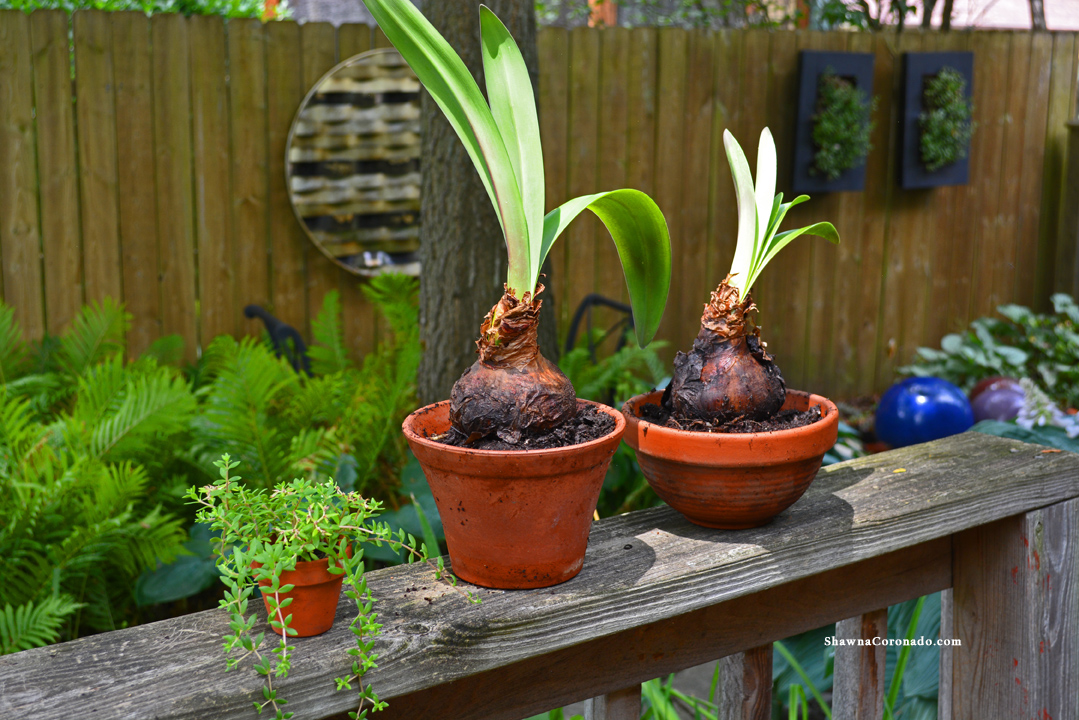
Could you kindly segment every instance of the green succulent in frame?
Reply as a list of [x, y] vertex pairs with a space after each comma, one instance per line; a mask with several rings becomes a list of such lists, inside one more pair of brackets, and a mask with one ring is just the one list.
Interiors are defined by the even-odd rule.
[[871, 100], [847, 78], [839, 76], [829, 66], [819, 78], [817, 108], [813, 117], [812, 140], [816, 149], [810, 171], [814, 175], [822, 175], [830, 181], [838, 179], [845, 171], [863, 164], [872, 147], [870, 136], [874, 126], [870, 117], [876, 106], [876, 98]]
[[923, 102], [926, 109], [919, 117], [921, 159], [927, 170], [933, 173], [966, 157], [976, 125], [972, 120], [973, 106], [966, 96], [967, 81], [959, 71], [950, 67], [946, 67], [927, 80], [923, 94]]
[[505, 238], [509, 259], [505, 293], [484, 319], [478, 344], [480, 358], [458, 381], [451, 396], [450, 418], [454, 428], [473, 440], [504, 430], [515, 433], [549, 430], [577, 414], [574, 388], [556, 366], [538, 352], [537, 336], [541, 267], [554, 242], [579, 214], [588, 208], [605, 224], [617, 248], [628, 287], [638, 343], [645, 346], [653, 337], [661, 320], [670, 285], [671, 254], [667, 223], [655, 202], [638, 190], [622, 189], [574, 198], [544, 216], [544, 169], [535, 98], [529, 75], [519, 48], [502, 22], [485, 6], [480, 9], [481, 44], [488, 103], [462, 60], [450, 45], [408, 0], [363, 0], [373, 17], [419, 78], [461, 139], [493, 204]]

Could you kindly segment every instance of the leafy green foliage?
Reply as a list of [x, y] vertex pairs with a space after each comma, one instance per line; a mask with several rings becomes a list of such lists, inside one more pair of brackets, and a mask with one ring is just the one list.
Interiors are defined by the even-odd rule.
[[921, 160], [928, 171], [934, 172], [967, 156], [970, 142], [977, 124], [972, 121], [973, 106], [966, 96], [967, 80], [954, 68], [946, 67], [927, 81], [923, 94], [923, 102], [926, 110], [919, 115]]
[[783, 193], [775, 194], [777, 167], [776, 149], [773, 138], [768, 128], [764, 128], [761, 134], [758, 151], [756, 185], [743, 150], [728, 129], [724, 131], [724, 144], [735, 186], [739, 217], [736, 249], [730, 272], [733, 277], [730, 283], [743, 298], [747, 295], [756, 279], [770, 261], [788, 244], [801, 235], [815, 235], [838, 245], [839, 237], [832, 223], [824, 222], [793, 230], [778, 232], [779, 227], [790, 208], [809, 200], [807, 195], [798, 196], [789, 203], [782, 203]]
[[919, 348], [915, 362], [898, 370], [904, 374], [941, 377], [968, 391], [979, 381], [992, 376], [1029, 377], [1056, 402], [1073, 407], [1079, 406], [1079, 307], [1071, 297], [1065, 294], [1052, 295], [1053, 313], [1040, 314], [1020, 305], [1004, 305], [996, 308], [1002, 318], [980, 318], [973, 321], [967, 331], [961, 334], [950, 334], [941, 339], [941, 349]]
[[32, 602], [16, 607], [5, 605], [0, 611], [0, 655], [12, 653], [45, 645], [57, 641], [61, 627], [69, 616], [81, 607], [64, 596], [47, 598], [36, 604]]
[[813, 117], [812, 138], [816, 149], [810, 174], [824, 175], [828, 180], [837, 180], [845, 171], [863, 164], [872, 147], [870, 137], [874, 125], [869, 119], [876, 106], [876, 99], [870, 100], [865, 93], [847, 79], [837, 76], [830, 67], [819, 78], [817, 108]]
[[[0, 0], [0, 9], [15, 9], [30, 12], [37, 9], [61, 9], [70, 13], [76, 10], [139, 11], [147, 14], [166, 13], [180, 13], [186, 15], [219, 15], [227, 17], [263, 17], [265, 10], [265, 0]], [[279, 11], [276, 17], [283, 17]]]
[[[618, 26], [672, 26], [714, 29], [748, 26], [770, 28], [790, 26], [799, 15], [798, 11], [791, 12], [791, 6], [767, 0], [631, 0], [602, 0], [619, 8]], [[537, 17], [541, 23], [552, 23], [563, 19], [570, 22], [578, 22], [589, 17], [590, 9], [587, 0], [535, 0]]]
[[[359, 705], [350, 718], [362, 718], [386, 705], [362, 679], [365, 673], [376, 665], [372, 645], [381, 628], [372, 609], [374, 600], [364, 578], [363, 549], [365, 543], [409, 552], [409, 560], [428, 560], [428, 544], [419, 545], [414, 537], [375, 521], [383, 505], [356, 492], [343, 493], [332, 479], [317, 483], [303, 478], [278, 484], [271, 493], [261, 488], [249, 488], [230, 472], [238, 465], [226, 454], [217, 463], [221, 477], [209, 486], [188, 489], [188, 499], [199, 507], [198, 520], [218, 532], [217, 562], [227, 589], [220, 605], [230, 613], [232, 634], [223, 637], [227, 669], [233, 669], [245, 657], [254, 656], [254, 669], [266, 678], [265, 702], [254, 704], [259, 713], [269, 705], [280, 720], [293, 716], [281, 708], [286, 702], [274, 687], [273, 679], [288, 677], [294, 648], [287, 641], [297, 633], [291, 626], [293, 615], [286, 610], [293, 600], [281, 596], [294, 588], [281, 582], [282, 573], [295, 570], [298, 562], [329, 558], [329, 572], [344, 575], [347, 596], [356, 602], [358, 612], [350, 627], [357, 646], [347, 651], [353, 658], [349, 675], [336, 679], [338, 691], [358, 684]], [[248, 608], [254, 592], [259, 585], [270, 610], [270, 625], [281, 632], [279, 644], [268, 654], [262, 646], [266, 633], [252, 634], [257, 618]], [[435, 567], [436, 577], [442, 577], [441, 557]]]
[[529, 74], [520, 50], [501, 21], [487, 7], [480, 7], [481, 44], [488, 103], [457, 53], [409, 0], [364, 0], [365, 5], [434, 99], [462, 141], [490, 197], [505, 237], [509, 257], [507, 289], [519, 299], [535, 292], [545, 255], [570, 222], [587, 208], [604, 222], [618, 250], [634, 310], [638, 341], [643, 347], [654, 337], [665, 307], [670, 285], [671, 255], [668, 227], [660, 209], [647, 195], [636, 190], [625, 189], [572, 199], [544, 217], [544, 171], [536, 103]]

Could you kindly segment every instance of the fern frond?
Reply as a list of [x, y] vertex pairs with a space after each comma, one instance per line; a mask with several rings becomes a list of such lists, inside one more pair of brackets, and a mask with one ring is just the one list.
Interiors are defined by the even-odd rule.
[[334, 290], [324, 295], [322, 308], [312, 323], [312, 332], [313, 342], [308, 348], [308, 355], [311, 361], [311, 372], [316, 375], [326, 375], [344, 371], [351, 367], [351, 363], [347, 356], [341, 317], [341, 308], [338, 292]]
[[13, 653], [56, 642], [59, 638], [59, 631], [65, 620], [82, 606], [66, 596], [48, 598], [36, 604], [30, 603], [16, 607], [9, 605], [0, 610], [0, 655]]
[[22, 337], [22, 332], [15, 318], [13, 308], [0, 301], [0, 385], [4, 385], [18, 377], [25, 364], [27, 349]]
[[60, 340], [59, 359], [62, 366], [67, 372], [77, 376], [85, 372], [89, 367], [107, 357], [123, 351], [123, 339], [130, 326], [131, 316], [110, 298], [105, 298], [100, 304], [94, 303], [84, 307]]
[[161, 368], [156, 374], [127, 380], [122, 400], [113, 412], [107, 414], [92, 432], [91, 452], [94, 457], [118, 460], [143, 455], [154, 450], [153, 441], [165, 439], [184, 430], [196, 408], [195, 399], [184, 378], [174, 377], [167, 368]]

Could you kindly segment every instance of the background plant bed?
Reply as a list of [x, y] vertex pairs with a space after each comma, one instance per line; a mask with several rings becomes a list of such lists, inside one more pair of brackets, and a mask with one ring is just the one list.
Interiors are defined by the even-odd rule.
[[929, 171], [922, 160], [920, 115], [927, 110], [924, 100], [925, 81], [947, 67], [955, 69], [966, 79], [966, 98], [970, 103], [973, 93], [973, 52], [944, 52], [940, 53], [905, 53], [903, 57], [903, 83], [901, 125], [901, 141], [899, 168], [899, 181], [902, 188], [913, 189], [965, 184], [969, 182], [969, 150], [965, 157], [934, 172]]
[[812, 138], [814, 118], [817, 108], [820, 76], [829, 68], [839, 77], [852, 81], [855, 87], [865, 92], [867, 98], [872, 99], [873, 87], [874, 55], [869, 53], [825, 52], [805, 50], [800, 53], [798, 108], [794, 152], [792, 186], [795, 193], [811, 193], [864, 190], [865, 181], [865, 163], [849, 169], [832, 181], [822, 174], [811, 174], [817, 149]]

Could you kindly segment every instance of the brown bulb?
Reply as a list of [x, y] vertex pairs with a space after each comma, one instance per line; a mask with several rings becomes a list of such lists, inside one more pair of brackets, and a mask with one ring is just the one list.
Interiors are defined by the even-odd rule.
[[[541, 301], [526, 293], [522, 301], [507, 292], [485, 317], [477, 343], [479, 358], [453, 386], [450, 402], [450, 419], [454, 428], [470, 438], [477, 439], [505, 430], [527, 434], [549, 430], [574, 417], [577, 411], [575, 389], [558, 367], [540, 354], [538, 344], [538, 326]], [[536, 294], [544, 288], [539, 285]]]
[[747, 315], [757, 309], [750, 294], [741, 302], [738, 290], [728, 284], [729, 275], [712, 294], [702, 316], [701, 328], [690, 353], [678, 353], [674, 362], [674, 372], [669, 389], [664, 398], [665, 405], [678, 416], [696, 419], [726, 422], [741, 418], [760, 421], [771, 417], [781, 409], [785, 400], [785, 384], [779, 369], [760, 342], [758, 330]]

